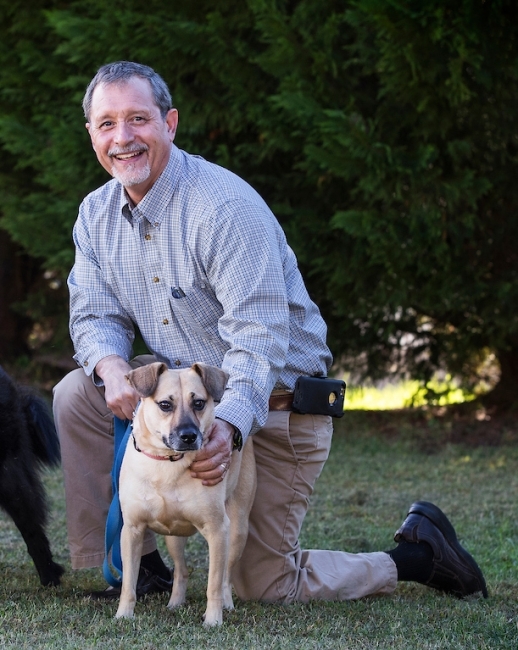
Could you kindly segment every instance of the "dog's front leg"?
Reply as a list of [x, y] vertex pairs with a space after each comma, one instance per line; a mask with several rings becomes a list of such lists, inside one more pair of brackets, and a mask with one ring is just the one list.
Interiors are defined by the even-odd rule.
[[121, 533], [121, 552], [123, 571], [122, 587], [119, 605], [115, 618], [132, 618], [134, 614], [134, 609], [136, 602], [136, 588], [143, 545], [144, 534], [146, 527], [144, 526], [137, 527], [124, 524]]
[[173, 560], [174, 566], [174, 577], [172, 593], [169, 601], [167, 607], [171, 609], [178, 607], [184, 604], [186, 595], [186, 591], [188, 579], [188, 570], [185, 558], [185, 548], [188, 537], [166, 536], [166, 543], [168, 550]]
[[229, 534], [230, 522], [225, 512], [223, 520], [219, 526], [212, 526], [200, 531], [205, 537], [207, 541], [209, 550], [209, 568], [207, 592], [207, 607], [204, 616], [204, 626], [210, 626], [221, 625], [223, 621], [222, 613], [223, 605], [223, 586], [226, 579], [229, 549]]

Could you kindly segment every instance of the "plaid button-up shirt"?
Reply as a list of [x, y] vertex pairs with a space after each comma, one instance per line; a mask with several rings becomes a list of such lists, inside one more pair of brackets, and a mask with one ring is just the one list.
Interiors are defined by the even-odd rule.
[[294, 257], [279, 224], [261, 197], [246, 182], [227, 170], [173, 147], [167, 167], [137, 207], [131, 207], [123, 187], [114, 179], [84, 198], [74, 229], [76, 260], [69, 277], [71, 322], [70, 327], [78, 364], [90, 375], [101, 358], [114, 354], [130, 360], [136, 323], [150, 352], [173, 368], [185, 368], [198, 361], [221, 367], [230, 375], [227, 389], [216, 409], [216, 415], [240, 429], [244, 437], [260, 428], [267, 419], [269, 395], [274, 387], [293, 388], [298, 375], [326, 374], [332, 359], [325, 342], [326, 327], [315, 304], [309, 298]]

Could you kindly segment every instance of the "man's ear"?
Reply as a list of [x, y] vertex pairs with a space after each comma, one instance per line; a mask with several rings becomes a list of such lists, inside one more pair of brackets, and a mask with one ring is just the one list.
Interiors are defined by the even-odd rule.
[[178, 113], [177, 109], [173, 108], [168, 111], [166, 118], [166, 122], [168, 126], [168, 132], [170, 137], [170, 141], [173, 142], [175, 138], [176, 133], [178, 124]]
[[87, 130], [90, 136], [92, 148], [93, 148], [95, 152], [95, 147], [92, 136], [91, 127], [91, 125], [88, 121], [85, 125], [85, 127]]

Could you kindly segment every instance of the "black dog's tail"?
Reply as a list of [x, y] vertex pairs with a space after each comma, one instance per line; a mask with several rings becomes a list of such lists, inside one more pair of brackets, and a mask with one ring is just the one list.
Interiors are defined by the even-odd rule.
[[51, 414], [50, 409], [43, 398], [27, 389], [21, 388], [23, 407], [28, 421], [31, 440], [35, 454], [39, 461], [44, 464], [50, 466], [55, 466], [59, 465], [61, 458], [59, 441], [56, 429]]

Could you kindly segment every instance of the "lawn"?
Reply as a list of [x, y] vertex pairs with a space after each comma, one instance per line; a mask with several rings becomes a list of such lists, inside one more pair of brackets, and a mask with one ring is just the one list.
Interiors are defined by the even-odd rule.
[[60, 588], [42, 589], [18, 532], [4, 514], [0, 514], [0, 648], [105, 649], [211, 648], [232, 649], [411, 649], [518, 649], [518, 426], [512, 418], [497, 425], [491, 421], [459, 425], [456, 420], [405, 413], [365, 413], [349, 411], [337, 423], [331, 455], [315, 491], [301, 541], [307, 547], [339, 549], [355, 552], [391, 549], [393, 536], [413, 499], [433, 500], [452, 518], [462, 543], [472, 552], [486, 575], [490, 596], [488, 600], [472, 597], [461, 601], [412, 583], [400, 583], [393, 596], [352, 602], [283, 606], [236, 602], [236, 611], [224, 614], [224, 626], [206, 631], [201, 625], [206, 579], [205, 542], [195, 537], [187, 548], [192, 570], [188, 606], [173, 614], [166, 609], [167, 597], [153, 596], [137, 605], [135, 620], [114, 621], [117, 603], [95, 603], [84, 598], [84, 592], [104, 587], [99, 570], [71, 571], [66, 543], [63, 489], [60, 471], [47, 472], [45, 476], [52, 512], [49, 533], [56, 558], [68, 568]]

